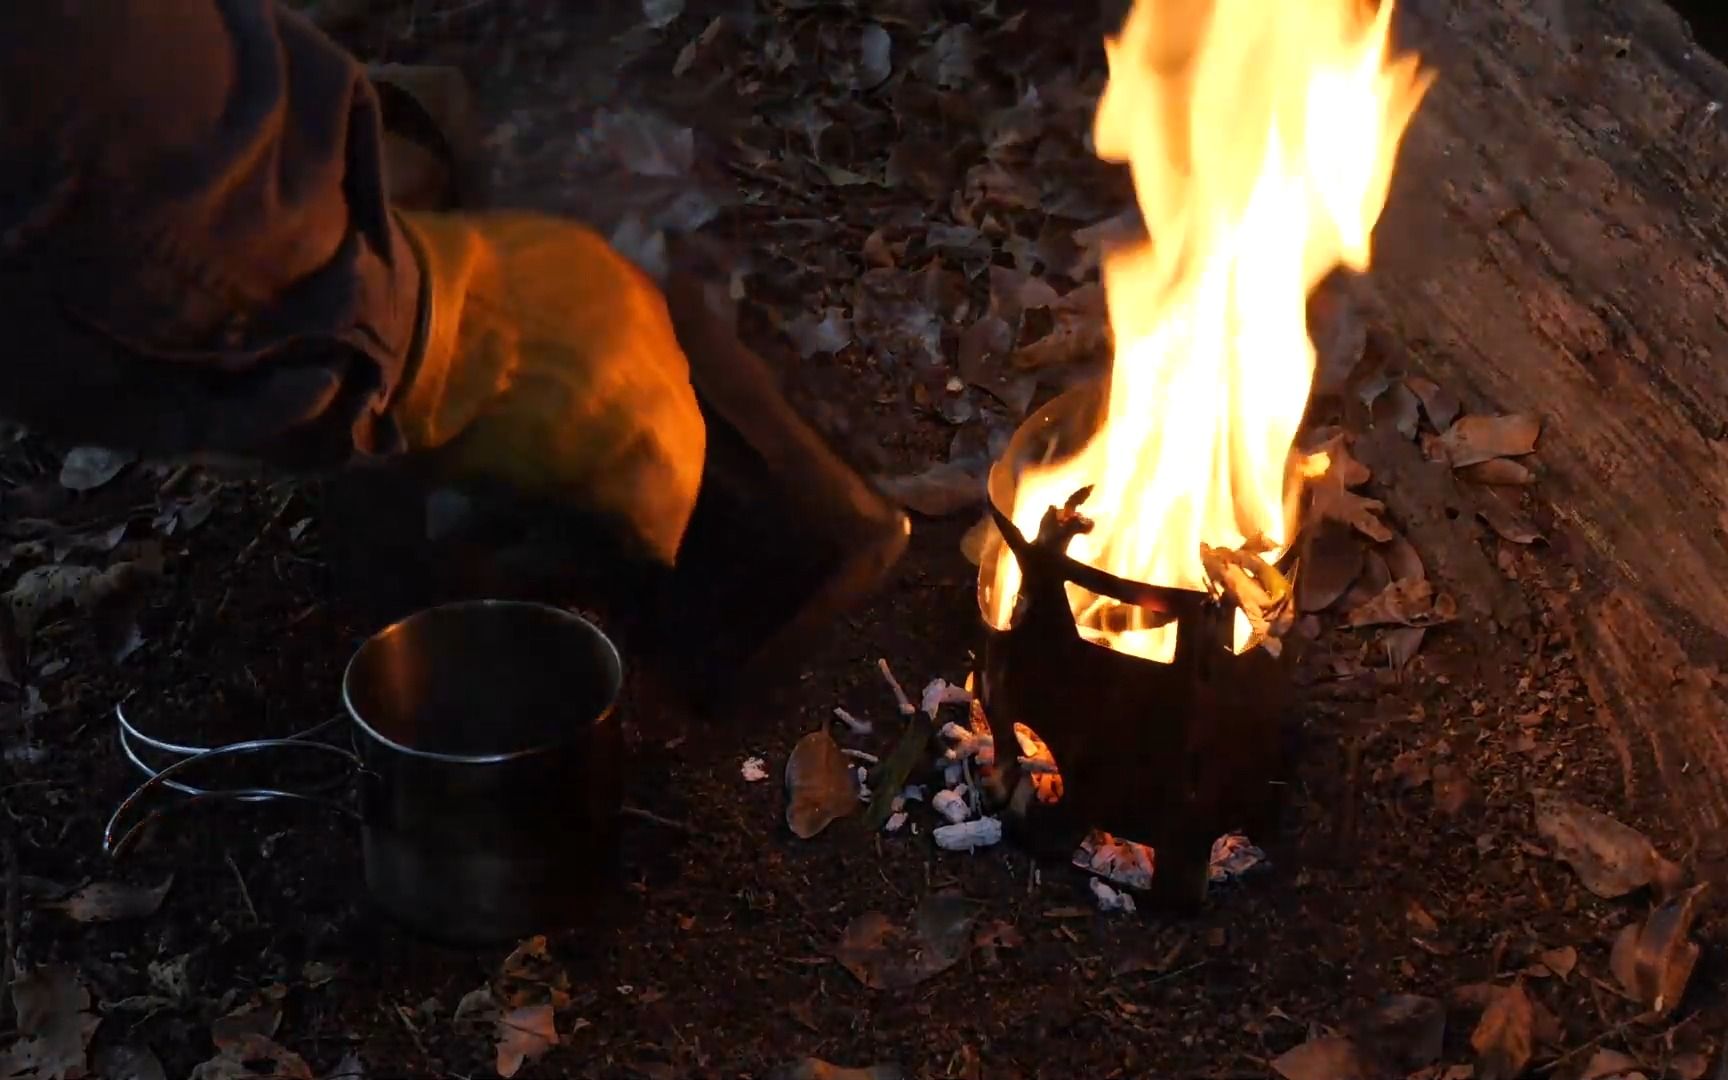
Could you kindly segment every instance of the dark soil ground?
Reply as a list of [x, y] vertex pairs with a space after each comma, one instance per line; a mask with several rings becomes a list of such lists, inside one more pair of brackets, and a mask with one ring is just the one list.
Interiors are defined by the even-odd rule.
[[[927, 833], [868, 836], [853, 817], [804, 842], [787, 833], [779, 775], [792, 744], [841, 706], [876, 721], [880, 735], [847, 741], [886, 756], [899, 727], [875, 662], [884, 657], [913, 692], [933, 676], [961, 681], [980, 639], [972, 568], [958, 549], [972, 515], [916, 522], [911, 551], [879, 597], [835, 626], [775, 707], [724, 722], [695, 717], [634, 685], [625, 696], [628, 801], [692, 827], [693, 833], [626, 818], [622, 884], [604, 889], [586, 926], [550, 937], [544, 983], [560, 984], [556, 1047], [518, 1076], [765, 1077], [807, 1056], [853, 1067], [892, 1062], [911, 1077], [1265, 1077], [1280, 1053], [1333, 1030], [1376, 1041], [1357, 1021], [1392, 994], [1437, 1000], [1447, 1020], [1439, 1056], [1386, 1067], [1385, 1076], [1490, 1077], [1471, 1044], [1489, 989], [1520, 982], [1536, 1003], [1534, 1068], [1576, 1078], [1600, 1048], [1628, 1052], [1649, 1076], [1715, 1076], [1728, 1010], [1719, 979], [1720, 919], [1699, 924], [1706, 955], [1684, 1004], [1661, 1020], [1642, 1020], [1609, 969], [1616, 932], [1649, 912], [1647, 895], [1605, 901], [1589, 894], [1531, 826], [1531, 791], [1551, 787], [1641, 830], [1674, 860], [1687, 858], [1644, 794], [1629, 802], [1623, 760], [1598, 727], [1564, 641], [1542, 613], [1569, 573], [1560, 549], [1484, 540], [1533, 611], [1509, 628], [1465, 621], [1434, 630], [1402, 673], [1387, 668], [1376, 638], [1327, 623], [1307, 656], [1289, 723], [1296, 761], [1281, 833], [1264, 837], [1272, 869], [1219, 889], [1195, 918], [1099, 913], [1080, 871], [1001, 847], [968, 855], [937, 851]], [[116, 747], [113, 706], [164, 737], [217, 741], [285, 734], [334, 715], [342, 665], [374, 624], [332, 572], [330, 529], [320, 480], [137, 467], [95, 493], [58, 490], [59, 451], [23, 437], [3, 454], [8, 544], [129, 524], [126, 542], [154, 536], [166, 571], [143, 591], [139, 646], [113, 664], [81, 615], [46, 622], [0, 692], [0, 801], [10, 863], [7, 939], [24, 971], [61, 963], [77, 970], [101, 1019], [90, 1051], [147, 1046], [172, 1078], [215, 1056], [212, 1023], [260, 999], [282, 1010], [272, 1036], [322, 1078], [356, 1055], [368, 1076], [494, 1076], [494, 1032], [454, 1015], [464, 996], [498, 977], [507, 948], [471, 952], [426, 945], [385, 922], [364, 901], [354, 826], [316, 808], [219, 806], [175, 814], [119, 867], [101, 855], [102, 825], [138, 777]], [[668, 114], [748, 125], [717, 100], [757, 78], [753, 108], [780, 117], [802, 91], [798, 64], [668, 90], [673, 60], [709, 23], [694, 7], [663, 30], [618, 40], [637, 13], [566, 15], [548, 5], [422, 5], [342, 31], [368, 57], [458, 62], [475, 82], [500, 164], [499, 199], [576, 212], [582, 199], [577, 141], [596, 102], [659, 87]], [[954, 425], [936, 368], [878, 363], [863, 342], [802, 360], [778, 324], [836, 300], [847, 262], [791, 252], [764, 222], [822, 221], [820, 245], [850, 253], [880, 224], [922, 228], [925, 199], [882, 189], [844, 210], [845, 189], [806, 196], [794, 182], [736, 160], [705, 178], [734, 184], [735, 203], [707, 230], [752, 263], [739, 320], [745, 336], [784, 368], [792, 396], [867, 470], [914, 471], [1002, 420], [976, 390], [978, 418]], [[950, 888], [974, 901], [981, 940], [956, 966], [906, 991], [868, 990], [832, 956], [847, 922], [870, 910], [905, 921], [923, 898]], [[80, 923], [56, 901], [86, 881], [158, 884], [173, 879], [159, 911], [119, 921]], [[1058, 19], [1031, 51], [1053, 69], [1096, 61], [1087, 26]], [[164, 537], [152, 520], [206, 492], [209, 519]], [[774, 11], [800, 43], [823, 38], [802, 4]], [[911, 56], [936, 34], [879, 16]], [[774, 779], [746, 784], [739, 764], [760, 754]], [[548, 818], [520, 825], [556, 845], [566, 824]], [[884, 152], [861, 145], [833, 152], [850, 168]], [[659, 75], [633, 82], [615, 73], [625, 59]], [[33, 563], [27, 552], [9, 560], [7, 583]], [[1577, 966], [1538, 958], [1571, 947]]]

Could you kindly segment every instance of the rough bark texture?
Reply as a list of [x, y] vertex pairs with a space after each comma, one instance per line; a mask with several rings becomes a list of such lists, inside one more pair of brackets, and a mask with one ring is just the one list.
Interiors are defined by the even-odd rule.
[[[1375, 275], [1387, 325], [1411, 365], [1454, 389], [1475, 409], [1534, 412], [1544, 417], [1536, 498], [1550, 508], [1578, 586], [1556, 599], [1601, 720], [1620, 746], [1630, 797], [1655, 800], [1708, 864], [1728, 854], [1728, 714], [1722, 670], [1728, 655], [1728, 438], [1728, 157], [1728, 70], [1695, 46], [1681, 20], [1657, 0], [1403, 0], [1401, 34], [1440, 74], [1405, 142], [1394, 194], [1377, 236]], [[1419, 495], [1393, 489], [1393, 513], [1421, 514]]]

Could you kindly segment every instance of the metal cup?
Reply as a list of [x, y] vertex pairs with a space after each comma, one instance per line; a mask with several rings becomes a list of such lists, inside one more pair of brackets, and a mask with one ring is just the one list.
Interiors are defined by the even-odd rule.
[[[568, 926], [587, 909], [596, 886], [612, 876], [616, 865], [622, 743], [614, 708], [622, 682], [622, 662], [612, 642], [591, 621], [559, 608], [528, 602], [477, 599], [428, 608], [380, 630], [360, 647], [343, 673], [343, 704], [350, 720], [352, 750], [312, 739], [326, 724], [289, 739], [252, 740], [193, 753], [158, 771], [144, 763], [129, 745], [142, 737], [118, 710], [123, 748], [151, 777], [118, 806], [104, 833], [104, 849], [119, 858], [163, 808], [148, 813], [122, 832], [122, 824], [157, 789], [177, 790], [197, 801], [295, 799], [333, 807], [359, 818], [367, 890], [385, 913], [427, 937], [459, 945], [491, 944]], [[184, 776], [214, 758], [308, 752], [338, 757], [352, 767], [358, 792], [358, 813], [324, 794], [345, 782], [339, 777], [312, 793], [273, 786], [220, 790], [191, 786]]]

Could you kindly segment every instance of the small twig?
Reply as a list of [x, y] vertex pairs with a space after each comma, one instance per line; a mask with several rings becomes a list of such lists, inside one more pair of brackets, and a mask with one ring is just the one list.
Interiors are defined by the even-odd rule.
[[1535, 1070], [1538, 1075], [1550, 1073], [1609, 1039], [1621, 1036], [1632, 1027], [1655, 1017], [1655, 1013], [1647, 1011], [1627, 1020], [1621, 1021], [1612, 1028], [1599, 1034], [1540, 1067]]
[[295, 496], [295, 492], [291, 490], [280, 500], [267, 520], [255, 536], [239, 554], [234, 561], [235, 566], [243, 565], [251, 558], [267, 534], [279, 524]]
[[625, 805], [620, 808], [620, 814], [633, 817], [694, 836], [702, 835], [695, 827], [685, 822], [658, 814], [643, 808], [632, 805]]
[[238, 884], [243, 902], [253, 923], [258, 924], [260, 920], [248, 888], [240, 869], [230, 853], [225, 853], [224, 857]]
[[906, 694], [902, 686], [893, 673], [886, 659], [882, 658], [878, 660], [878, 667], [882, 675], [889, 686], [897, 702], [899, 710], [903, 715], [910, 716], [915, 714], [917, 710]]
[[861, 762], [868, 765], [876, 765], [880, 763], [879, 756], [859, 749], [843, 747], [840, 752], [847, 758]]
[[833, 711], [834, 716], [846, 726], [856, 735], [866, 735], [872, 733], [873, 727], [869, 721], [860, 720], [842, 707], [836, 707]]

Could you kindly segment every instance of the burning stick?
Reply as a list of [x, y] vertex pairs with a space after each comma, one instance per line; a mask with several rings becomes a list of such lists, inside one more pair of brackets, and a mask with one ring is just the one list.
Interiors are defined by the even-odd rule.
[[889, 666], [886, 658], [879, 658], [878, 667], [896, 699], [899, 710], [904, 716], [912, 716], [918, 711], [910, 700]]

